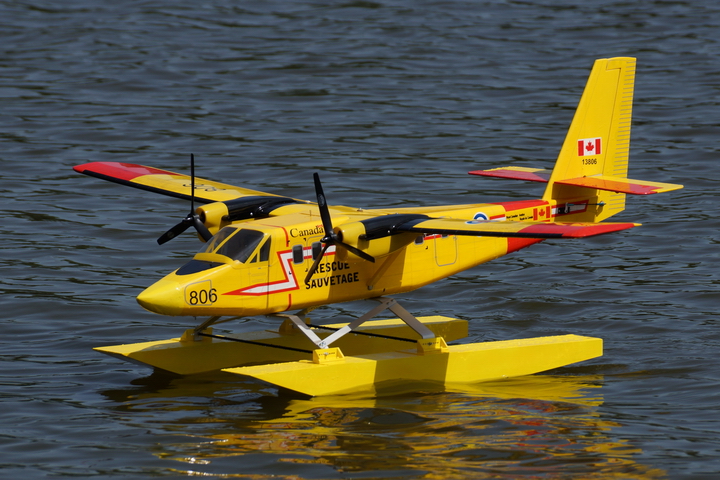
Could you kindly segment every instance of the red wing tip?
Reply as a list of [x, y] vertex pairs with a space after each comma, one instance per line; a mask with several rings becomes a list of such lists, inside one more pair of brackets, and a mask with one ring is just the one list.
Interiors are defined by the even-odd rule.
[[501, 169], [497, 169], [492, 171], [480, 170], [468, 171], [468, 174], [474, 175], [485, 176], [498, 176], [498, 172], [505, 172], [508, 170]]
[[138, 177], [149, 175], [180, 175], [176, 173], [136, 164], [116, 162], [92, 162], [72, 167], [76, 172], [83, 173], [94, 173], [121, 180], [131, 181]]
[[582, 238], [620, 231], [632, 228], [641, 225], [633, 223], [609, 223], [607, 224], [599, 223], [597, 224], [538, 224], [530, 226], [521, 230], [522, 233], [529, 236], [535, 233], [541, 235], [556, 235], [563, 238]]
[[580, 228], [577, 232], [573, 232], [563, 236], [574, 238], [582, 238], [625, 230], [638, 226], [641, 224], [628, 223], [602, 224], [602, 223], [595, 226], [587, 227], [578, 227]]

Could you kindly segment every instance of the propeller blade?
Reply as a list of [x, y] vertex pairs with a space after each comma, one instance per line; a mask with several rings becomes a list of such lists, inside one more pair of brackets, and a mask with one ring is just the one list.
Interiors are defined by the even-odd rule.
[[194, 159], [194, 155], [195, 154], [191, 153], [190, 165], [191, 169], [191, 203], [190, 216], [195, 214], [194, 202], [195, 190], [195, 178]]
[[188, 219], [187, 217], [167, 231], [157, 239], [157, 244], [161, 245], [165, 243], [179, 235], [189, 228], [193, 223], [192, 219]]
[[330, 243], [325, 243], [322, 249], [314, 261], [305, 278], [305, 282], [308, 283], [316, 271], [326, 252], [330, 245]]
[[320, 214], [325, 232], [326, 238], [332, 238], [335, 236], [331, 218], [322, 186], [319, 177], [318, 173], [314, 173], [313, 175]]
[[211, 233], [200, 219], [200, 216], [196, 214], [193, 214], [192, 221], [195, 228], [198, 233], [206, 242], [212, 238], [212, 234]]
[[336, 240], [335, 244], [349, 251], [359, 257], [370, 262], [375, 263], [375, 258], [359, 249], [343, 242]]
[[[318, 173], [314, 173], [313, 175], [319, 210], [325, 232], [325, 236], [322, 241], [326, 244], [321, 253], [324, 254], [329, 245], [335, 245], [345, 249], [363, 259], [375, 263], [374, 257], [346, 243], [342, 242], [336, 233], [335, 233], [326, 199]], [[320, 255], [313, 264], [306, 277], [306, 282], [310, 279], [319, 265], [322, 255]]]

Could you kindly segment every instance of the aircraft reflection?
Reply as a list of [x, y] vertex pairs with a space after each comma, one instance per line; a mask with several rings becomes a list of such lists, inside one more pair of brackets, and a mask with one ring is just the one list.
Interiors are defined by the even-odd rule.
[[209, 377], [149, 377], [136, 382], [139, 387], [102, 393], [117, 403], [116, 409], [126, 417], [131, 413], [145, 417], [152, 412], [153, 433], [174, 435], [173, 440], [158, 446], [153, 454], [174, 462], [167, 468], [183, 474], [249, 478], [329, 478], [361, 476], [365, 478], [448, 478], [541, 476], [545, 478], [664, 478], [665, 472], [636, 463], [641, 450], [631, 445], [614, 432], [621, 424], [602, 418], [601, 375], [568, 376], [537, 375], [475, 385], [456, 391], [440, 392], [430, 386], [424, 390], [385, 392], [388, 396], [372, 397], [348, 396], [297, 398], [277, 394], [274, 388], [251, 382], [238, 384], [236, 376], [220, 373]]

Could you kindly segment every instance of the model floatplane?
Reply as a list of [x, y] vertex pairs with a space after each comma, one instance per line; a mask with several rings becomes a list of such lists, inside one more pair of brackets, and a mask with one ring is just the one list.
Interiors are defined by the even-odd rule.
[[[191, 212], [157, 240], [162, 244], [193, 226], [205, 244], [191, 260], [138, 295], [137, 300], [145, 309], [164, 315], [210, 317], [177, 339], [99, 348], [102, 352], [176, 373], [189, 374], [222, 369], [310, 395], [319, 395], [371, 390], [387, 382], [414, 381], [445, 384], [474, 382], [535, 373], [602, 355], [602, 339], [571, 335], [471, 344], [447, 345], [467, 335], [467, 321], [442, 317], [416, 318], [387, 295], [407, 292], [546, 239], [580, 238], [624, 230], [638, 224], [602, 222], [624, 209], [626, 194], [651, 194], [683, 188], [677, 185], [627, 179], [627, 174], [635, 64], [635, 58], [597, 59], [554, 169], [510, 167], [468, 172], [478, 175], [547, 183], [543, 198], [534, 200], [416, 208], [370, 209], [328, 205], [318, 174], [314, 175], [316, 202], [269, 194], [196, 178], [193, 165], [189, 176], [134, 164], [99, 162], [74, 167], [79, 172], [125, 185], [191, 200]], [[378, 300], [376, 307], [348, 324], [313, 326], [306, 315], [317, 306], [362, 299]], [[278, 330], [231, 335], [213, 335], [212, 326], [229, 319], [257, 315], [279, 315]], [[400, 318], [392, 320], [370, 320], [387, 308]]]

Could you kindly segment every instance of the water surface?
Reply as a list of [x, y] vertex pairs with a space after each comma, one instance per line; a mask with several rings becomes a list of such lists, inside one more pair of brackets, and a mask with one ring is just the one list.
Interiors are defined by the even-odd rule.
[[[203, 475], [248, 478], [683, 478], [708, 478], [720, 471], [718, 333], [718, 115], [720, 7], [710, 1], [600, 2], [464, 2], [460, 1], [238, 2], [137, 1], [107, 2], [0, 1], [0, 187], [4, 202], [1, 225], [0, 474], [9, 477], [130, 477]], [[628, 200], [628, 209], [615, 219], [645, 224], [629, 232], [581, 241], [544, 243], [398, 298], [415, 315], [449, 315], [471, 320], [471, 341], [483, 341], [569, 333], [603, 337], [606, 351], [600, 359], [529, 378], [478, 386], [459, 392], [396, 392], [388, 396], [302, 399], [225, 374], [171, 379], [93, 352], [91, 347], [173, 337], [193, 323], [192, 319], [165, 318], [143, 311], [133, 299], [143, 288], [184, 262], [200, 245], [189, 233], [160, 248], [154, 239], [185, 215], [188, 204], [76, 175], [70, 167], [89, 161], [123, 161], [188, 173], [188, 155], [195, 152], [200, 176], [299, 198], [313, 199], [312, 172], [320, 171], [330, 202], [364, 207], [430, 205], [536, 198], [543, 186], [468, 176], [469, 170], [510, 165], [551, 168], [595, 57], [634, 56], [638, 58], [630, 171], [633, 178], [685, 184], [683, 191]], [[325, 308], [326, 317], [361, 314], [362, 303]], [[238, 321], [236, 331], [273, 327], [272, 319]]]

